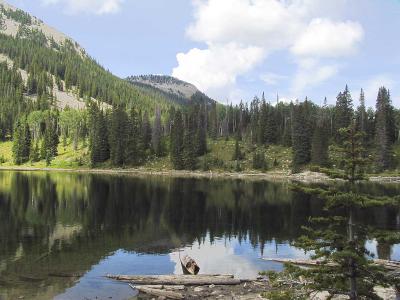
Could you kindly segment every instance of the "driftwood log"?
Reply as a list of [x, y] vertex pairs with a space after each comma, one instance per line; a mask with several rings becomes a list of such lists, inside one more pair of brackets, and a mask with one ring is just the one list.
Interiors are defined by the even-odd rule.
[[164, 297], [170, 299], [184, 299], [184, 298], [183, 294], [172, 291], [164, 290], [162, 289], [154, 288], [154, 286], [134, 286], [131, 284], [129, 284], [130, 287], [139, 291], [140, 292], [148, 294], [153, 296]]
[[[186, 289], [184, 285], [140, 285], [140, 287], [156, 289], [162, 289], [172, 291], [178, 291]], [[131, 284], [130, 285], [131, 287]]]
[[128, 282], [134, 283], [138, 285], [182, 285], [186, 286], [201, 285], [238, 285], [247, 280], [242, 280], [233, 278], [233, 275], [106, 275], [107, 278]]
[[[321, 260], [301, 259], [297, 259], [277, 258], [262, 258], [263, 260], [276, 262], [283, 263], [288, 263], [301, 266], [318, 266], [323, 264], [327, 266], [335, 266], [336, 264], [331, 262], [325, 263]], [[379, 259], [374, 259], [373, 261], [376, 265], [380, 265], [390, 270], [399, 270], [400, 268], [400, 262], [396, 261], [392, 261]]]

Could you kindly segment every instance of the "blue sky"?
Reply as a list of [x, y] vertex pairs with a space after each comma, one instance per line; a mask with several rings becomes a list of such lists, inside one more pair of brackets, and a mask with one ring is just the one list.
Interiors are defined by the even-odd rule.
[[302, 99], [307, 96], [317, 103], [322, 103], [325, 95], [332, 104], [338, 92], [348, 84], [356, 104], [360, 89], [365, 88], [368, 105], [374, 105], [378, 87], [385, 84], [391, 91], [393, 104], [400, 107], [400, 0], [167, 0], [7, 0], [12, 4], [33, 14], [52, 26], [67, 34], [80, 43], [90, 55], [115, 74], [122, 77], [137, 74], [168, 74], [193, 83], [206, 93], [220, 101], [237, 103], [242, 99], [246, 101], [264, 91], [267, 98], [273, 100], [278, 92], [281, 100]]

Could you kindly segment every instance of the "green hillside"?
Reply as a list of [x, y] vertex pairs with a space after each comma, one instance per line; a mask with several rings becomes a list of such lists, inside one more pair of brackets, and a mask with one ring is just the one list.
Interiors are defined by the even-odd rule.
[[[164, 111], [172, 105], [170, 99], [159, 93], [138, 88], [119, 78], [106, 70], [93, 59], [75, 42], [69, 38], [60, 39], [63, 34], [45, 29], [49, 28], [39, 20], [20, 10], [4, 4], [0, 4], [0, 120], [3, 139], [13, 132], [13, 124], [16, 119], [35, 110], [44, 110], [56, 107], [61, 108], [68, 106], [85, 107], [85, 101], [89, 99], [110, 105], [122, 104], [128, 107], [138, 107], [151, 113], [157, 105]], [[65, 97], [69, 102], [63, 103]]]

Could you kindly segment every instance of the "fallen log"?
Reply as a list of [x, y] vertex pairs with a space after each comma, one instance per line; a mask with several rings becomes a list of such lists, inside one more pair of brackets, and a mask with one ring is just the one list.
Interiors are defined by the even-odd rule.
[[201, 285], [238, 285], [243, 282], [245, 282], [244, 280], [236, 279], [231, 275], [106, 275], [107, 278], [113, 279], [121, 281], [130, 282], [140, 285], [182, 285], [186, 286]]
[[184, 299], [184, 296], [180, 293], [175, 292], [171, 291], [162, 290], [162, 289], [151, 288], [147, 286], [134, 286], [131, 284], [129, 284], [130, 287], [139, 291], [153, 296], [163, 297], [171, 299]]
[[[322, 265], [329, 266], [337, 266], [337, 264], [330, 262], [324, 263], [324, 260], [298, 259], [276, 258], [262, 258], [263, 260], [276, 262], [283, 263], [288, 263], [301, 266], [318, 266]], [[380, 265], [390, 270], [396, 270], [400, 269], [400, 262], [396, 261], [392, 261], [379, 259], [374, 259], [373, 261], [376, 265]]]
[[163, 289], [171, 291], [175, 291], [184, 290], [185, 288], [185, 286], [183, 285], [139, 285], [142, 287], [146, 288], [159, 289]]

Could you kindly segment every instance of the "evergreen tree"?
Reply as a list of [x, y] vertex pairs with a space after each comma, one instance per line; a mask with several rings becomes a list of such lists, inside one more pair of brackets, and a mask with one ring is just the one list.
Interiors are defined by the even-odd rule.
[[209, 120], [208, 124], [209, 126], [209, 132], [210, 138], [215, 139], [217, 138], [218, 134], [218, 129], [217, 106], [216, 102], [213, 102], [211, 105]]
[[390, 96], [389, 92], [386, 88], [382, 87], [379, 91], [376, 104], [376, 120], [375, 124], [376, 144], [376, 165], [378, 170], [381, 171], [391, 168], [392, 158], [393, 153], [392, 150], [392, 146], [395, 140], [395, 126], [393, 108], [391, 104]]
[[312, 124], [310, 109], [311, 110], [309, 101], [306, 99], [304, 102], [293, 106], [292, 133], [292, 145], [293, 151], [292, 170], [297, 173], [301, 168], [303, 166], [309, 163], [311, 159], [311, 140], [313, 127]]
[[152, 147], [153, 153], [157, 156], [162, 156], [163, 152], [162, 145], [162, 137], [161, 118], [161, 112], [159, 107], [156, 107], [154, 124], [152, 132]]
[[127, 114], [124, 109], [120, 106], [115, 106], [112, 111], [111, 116], [111, 124], [109, 134], [110, 154], [110, 158], [113, 165], [118, 166], [122, 166], [126, 161], [126, 156], [127, 142], [129, 134], [128, 122], [128, 118]]
[[315, 196], [325, 201], [325, 209], [332, 213], [332, 216], [311, 219], [311, 227], [304, 228], [305, 234], [296, 241], [295, 246], [312, 253], [312, 258], [320, 263], [310, 269], [303, 269], [292, 266], [288, 266], [287, 272], [296, 276], [303, 276], [304, 281], [308, 283], [308, 291], [329, 291], [332, 297], [336, 294], [346, 294], [353, 300], [363, 297], [367, 299], [380, 299], [374, 294], [373, 287], [399, 285], [399, 277], [391, 276], [384, 268], [374, 264], [370, 253], [366, 247], [367, 239], [389, 236], [398, 241], [398, 234], [392, 232], [374, 231], [364, 224], [359, 224], [355, 218], [355, 210], [384, 205], [398, 205], [399, 198], [379, 197], [366, 194], [360, 194], [357, 189], [356, 180], [364, 177], [363, 173], [365, 161], [363, 154], [365, 150], [362, 146], [362, 133], [357, 132], [355, 122], [350, 127], [341, 129], [342, 142], [341, 151], [349, 184], [346, 190], [338, 190], [328, 187], [315, 188], [304, 185], [294, 185], [292, 189], [297, 192]]
[[265, 156], [265, 153], [261, 151], [256, 151], [253, 153], [253, 157], [252, 164], [254, 169], [257, 170], [266, 171], [268, 167]]
[[353, 105], [351, 95], [349, 91], [348, 87], [346, 84], [345, 90], [338, 95], [337, 98], [335, 110], [335, 125], [336, 137], [336, 141], [339, 141], [340, 136], [339, 131], [342, 128], [346, 128], [350, 125], [353, 118]]
[[24, 139], [23, 142], [22, 155], [22, 159], [25, 163], [26, 162], [28, 161], [30, 157], [31, 143], [31, 134], [30, 129], [26, 120], [25, 119], [25, 124], [23, 130]]
[[368, 117], [366, 108], [365, 103], [365, 97], [363, 89], [361, 89], [360, 96], [360, 101], [359, 99], [360, 104], [358, 108], [357, 107], [356, 118], [356, 126], [358, 131], [363, 133], [363, 146], [366, 150], [367, 149], [368, 145], [368, 136], [367, 132], [368, 128]]
[[31, 136], [29, 127], [25, 119], [25, 122], [17, 121], [14, 132], [13, 148], [12, 149], [14, 161], [15, 164], [19, 165], [29, 161], [30, 156], [31, 142]]
[[184, 168], [183, 157], [183, 136], [182, 134], [184, 130], [182, 115], [181, 111], [177, 110], [174, 116], [174, 120], [172, 126], [170, 140], [170, 155], [172, 164], [174, 169], [180, 170]]
[[363, 89], [361, 89], [359, 103], [360, 101], [360, 104], [357, 110], [356, 117], [356, 122], [357, 130], [365, 133], [367, 128], [367, 113], [365, 103], [365, 97]]
[[199, 110], [197, 118], [196, 135], [195, 134], [196, 142], [195, 148], [196, 154], [197, 156], [201, 156], [207, 153], [207, 143], [206, 112], [204, 111], [204, 107], [203, 107]]
[[97, 104], [93, 102], [88, 103], [89, 126], [89, 144], [90, 158], [91, 166], [95, 166], [96, 164], [104, 162], [109, 159], [110, 155], [109, 149], [108, 132], [106, 118], [103, 113], [99, 108]]
[[149, 118], [148, 113], [146, 110], [145, 112], [142, 119], [142, 126], [141, 130], [142, 132], [142, 138], [144, 149], [145, 151], [149, 149], [150, 149], [151, 145], [152, 135], [150, 122]]
[[196, 152], [194, 140], [193, 138], [195, 133], [195, 128], [194, 117], [192, 113], [187, 115], [186, 116], [185, 129], [184, 133], [183, 144], [183, 161], [184, 169], [191, 170], [197, 169], [196, 168]]
[[59, 140], [57, 126], [57, 117], [53, 116], [49, 113], [46, 120], [45, 127], [45, 131], [41, 147], [41, 157], [46, 160], [46, 165], [49, 166], [51, 162], [58, 154], [58, 149]]
[[259, 144], [265, 144], [266, 142], [266, 133], [268, 114], [268, 108], [265, 99], [264, 99], [261, 104], [258, 121], [257, 134], [258, 137], [257, 140]]
[[99, 111], [98, 112], [97, 120], [96, 137], [96, 150], [98, 153], [98, 162], [103, 162], [107, 161], [110, 157], [110, 147], [108, 139], [108, 134], [107, 119], [103, 112]]
[[143, 158], [143, 154], [140, 143], [140, 133], [139, 122], [138, 118], [137, 113], [133, 107], [130, 111], [130, 114], [128, 124], [128, 135], [127, 146], [125, 155], [127, 164], [137, 165], [141, 162]]
[[40, 156], [39, 145], [39, 141], [37, 141], [33, 144], [35, 145], [32, 147], [30, 159], [32, 163], [40, 161]]
[[24, 139], [22, 127], [22, 126], [19, 120], [16, 124], [15, 127], [13, 137], [14, 138], [13, 143], [13, 156], [14, 162], [17, 166], [23, 163], [23, 147]]
[[267, 144], [275, 144], [277, 143], [278, 135], [278, 128], [277, 123], [275, 117], [275, 113], [274, 109], [270, 104], [268, 107], [266, 124], [265, 125], [265, 137], [264, 139]]
[[243, 160], [244, 156], [240, 148], [240, 144], [239, 143], [240, 139], [240, 135], [238, 132], [235, 136], [235, 147], [232, 159], [234, 161], [239, 161]]

